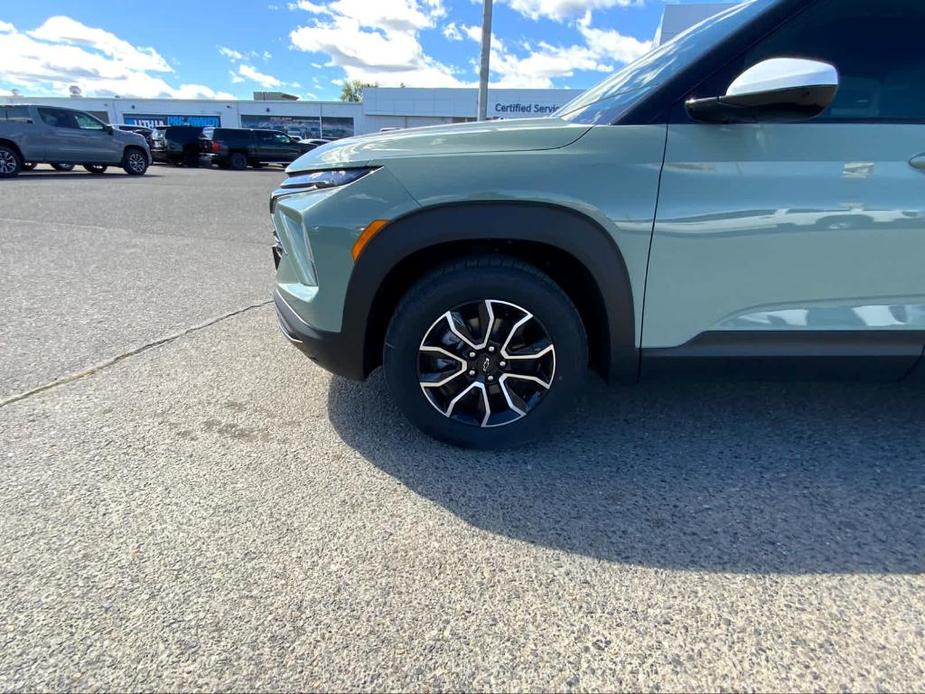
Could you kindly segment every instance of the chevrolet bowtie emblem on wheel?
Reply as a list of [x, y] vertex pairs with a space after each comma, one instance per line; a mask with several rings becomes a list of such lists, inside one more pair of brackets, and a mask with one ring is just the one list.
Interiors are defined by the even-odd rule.
[[481, 367], [483, 372], [488, 372], [491, 365], [491, 358], [486, 356], [483, 362]]

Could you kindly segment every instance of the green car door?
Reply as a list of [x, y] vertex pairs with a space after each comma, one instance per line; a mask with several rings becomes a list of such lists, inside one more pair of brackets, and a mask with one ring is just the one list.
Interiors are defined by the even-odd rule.
[[[723, 94], [745, 69], [777, 56], [803, 57], [828, 63], [838, 69], [838, 91], [830, 107], [818, 117], [804, 122], [698, 123], [681, 103], [671, 114], [647, 282], [643, 347], [652, 350], [708, 345], [770, 351], [790, 334], [803, 346], [838, 355], [846, 349], [894, 354], [897, 376], [921, 355], [925, 332], [925, 74], [925, 58], [918, 33], [925, 24], [925, 4], [917, 0], [819, 0], [697, 86], [688, 96], [702, 98]], [[865, 52], [867, 45], [888, 48]]]

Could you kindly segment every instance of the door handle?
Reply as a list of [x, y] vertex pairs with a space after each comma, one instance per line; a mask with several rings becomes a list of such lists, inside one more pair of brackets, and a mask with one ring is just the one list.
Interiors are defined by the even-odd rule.
[[915, 168], [920, 170], [925, 171], [925, 152], [912, 158], [909, 162], [910, 165]]

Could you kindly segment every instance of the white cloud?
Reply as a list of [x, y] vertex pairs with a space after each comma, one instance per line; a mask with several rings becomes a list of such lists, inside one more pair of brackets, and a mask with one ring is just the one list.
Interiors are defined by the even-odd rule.
[[317, 14], [327, 13], [327, 9], [322, 5], [311, 2], [308, 0], [298, 0], [298, 2], [291, 2], [286, 6], [291, 10], [302, 10]]
[[295, 6], [314, 15], [308, 25], [299, 27], [289, 34], [293, 48], [312, 53], [326, 53], [329, 57], [329, 65], [342, 68], [348, 78], [387, 86], [450, 87], [464, 85], [455, 76], [453, 67], [441, 63], [425, 53], [418, 37], [420, 31], [435, 28], [438, 20], [447, 15], [442, 0], [375, 0], [336, 0], [323, 8], [307, 0], [300, 0]]
[[224, 46], [218, 46], [218, 52], [222, 55], [226, 57], [233, 62], [242, 60], [244, 56], [241, 52]]
[[236, 72], [229, 70], [229, 77], [231, 82], [236, 84], [237, 83], [242, 83], [245, 81], [244, 78], [237, 74]]
[[442, 33], [444, 37], [450, 40], [457, 41], [463, 40], [463, 37], [455, 22], [450, 22], [443, 27]]
[[586, 42], [589, 49], [594, 55], [602, 58], [606, 56], [618, 62], [628, 63], [633, 61], [650, 51], [653, 47], [653, 41], [641, 41], [633, 37], [623, 35], [613, 29], [605, 30], [592, 28], [583, 23], [579, 23], [579, 29]]
[[5, 22], [0, 30], [0, 80], [34, 94], [67, 94], [70, 85], [78, 85], [85, 95], [150, 97], [233, 98], [226, 92], [219, 92], [201, 84], [182, 84], [177, 88], [161, 77], [175, 71], [154, 48], [136, 46], [103, 29], [90, 27], [64, 15], [48, 18], [41, 26], [29, 31], [21, 31]]
[[11, 33], [15, 31], [15, 26], [11, 23], [0, 20], [0, 33]]
[[561, 21], [576, 17], [588, 10], [606, 9], [617, 7], [640, 6], [644, 4], [644, 0], [504, 0], [512, 9], [529, 18], [535, 20], [542, 18]]
[[[595, 29], [590, 26], [591, 16], [589, 11], [576, 25], [585, 40], [585, 45], [556, 46], [542, 40], [534, 46], [522, 41], [519, 46], [527, 55], [518, 55], [493, 34], [492, 38], [490, 68], [492, 73], [491, 86], [505, 88], [550, 88], [554, 86], [554, 79], [571, 77], [578, 70], [608, 73], [614, 71], [614, 63], [629, 63], [652, 49], [652, 43], [625, 36], [614, 30]], [[470, 41], [481, 42], [481, 29], [477, 26], [462, 26], [462, 32]], [[477, 72], [477, 63], [472, 61]]]
[[275, 88], [283, 85], [283, 82], [276, 77], [260, 72], [250, 65], [243, 64], [238, 67], [238, 74], [242, 77], [256, 82], [265, 88]]
[[[467, 26], [463, 26], [462, 30], [466, 37], [473, 41], [480, 43], [482, 30], [480, 26], [474, 25], [469, 25]], [[494, 34], [492, 34], [492, 41], [493, 45], [500, 45], [500, 42]]]

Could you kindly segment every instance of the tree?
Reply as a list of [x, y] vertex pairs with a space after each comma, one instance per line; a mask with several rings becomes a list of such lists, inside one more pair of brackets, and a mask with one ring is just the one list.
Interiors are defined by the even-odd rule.
[[375, 84], [365, 83], [360, 80], [346, 80], [343, 84], [340, 96], [340, 101], [351, 102], [359, 102], [362, 100], [363, 90], [368, 87], [377, 87], [378, 83]]

